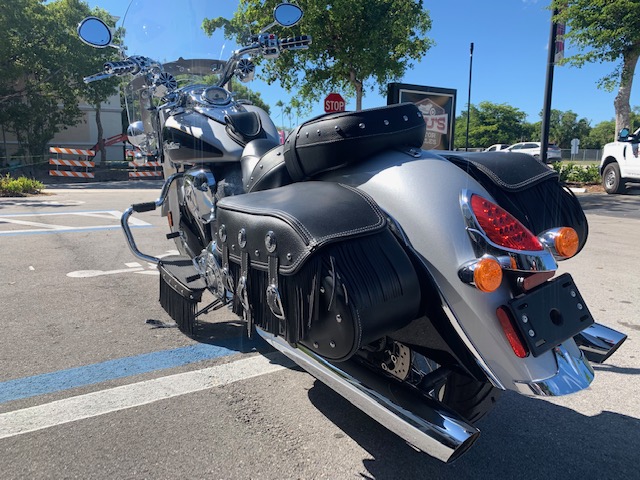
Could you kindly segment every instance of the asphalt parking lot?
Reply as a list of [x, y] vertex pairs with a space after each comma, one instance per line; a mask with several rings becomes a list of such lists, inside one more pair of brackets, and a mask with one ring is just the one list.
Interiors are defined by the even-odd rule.
[[[157, 270], [130, 254], [118, 225], [121, 212], [131, 203], [155, 200], [160, 186], [156, 180], [132, 184], [125, 182], [81, 187], [71, 185], [48, 190], [45, 195], [20, 199], [0, 198], [0, 326], [0, 471], [3, 479], [42, 478], [171, 478], [269, 479], [300, 478], [427, 478], [442, 479], [637, 478], [637, 447], [640, 443], [640, 367], [638, 356], [640, 280], [634, 265], [640, 231], [640, 195], [611, 196], [585, 193], [580, 198], [590, 222], [590, 240], [578, 257], [562, 264], [561, 271], [570, 271], [598, 322], [626, 332], [630, 338], [606, 364], [595, 367], [597, 377], [590, 388], [575, 395], [548, 400], [505, 393], [492, 414], [481, 422], [482, 437], [466, 456], [448, 466], [417, 452], [305, 373], [291, 367], [284, 359], [259, 340], [243, 337], [244, 326], [226, 308], [210, 315], [196, 339], [180, 334], [157, 302]], [[139, 248], [155, 256], [170, 254], [175, 247], [164, 237], [165, 221], [156, 211], [138, 216], [133, 228]]]

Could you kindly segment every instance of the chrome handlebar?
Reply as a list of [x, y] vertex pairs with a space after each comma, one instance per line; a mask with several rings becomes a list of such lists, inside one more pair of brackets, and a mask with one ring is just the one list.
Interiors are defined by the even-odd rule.
[[[251, 45], [235, 50], [223, 68], [217, 85], [221, 87], [227, 84], [236, 73], [238, 63], [243, 56], [259, 56], [269, 59], [276, 59], [282, 51], [307, 49], [312, 42], [311, 36], [305, 35], [278, 40], [277, 35], [265, 32], [253, 37]], [[147, 73], [154, 68], [161, 67], [159, 63], [143, 56], [131, 56], [121, 61], [109, 62], [105, 63], [103, 72], [88, 76], [83, 79], [86, 84], [95, 81], [128, 74], [136, 75], [142, 73]]]

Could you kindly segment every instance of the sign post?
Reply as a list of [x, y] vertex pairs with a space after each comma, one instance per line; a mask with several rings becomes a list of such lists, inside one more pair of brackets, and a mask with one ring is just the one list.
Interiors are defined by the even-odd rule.
[[572, 160], [576, 158], [575, 157], [578, 153], [580, 142], [579, 138], [575, 138], [571, 140], [571, 156]]
[[330, 113], [339, 112], [345, 111], [346, 103], [344, 99], [340, 94], [336, 93], [331, 93], [324, 99], [324, 109], [326, 113]]

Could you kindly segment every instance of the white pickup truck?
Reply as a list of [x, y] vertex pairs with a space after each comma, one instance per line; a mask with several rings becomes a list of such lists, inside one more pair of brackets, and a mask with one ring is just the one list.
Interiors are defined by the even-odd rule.
[[621, 130], [617, 141], [609, 143], [604, 146], [602, 158], [600, 163], [599, 170], [603, 180], [603, 185], [606, 192], [610, 194], [619, 193], [624, 193], [627, 182], [640, 182], [640, 159], [638, 150], [638, 146], [640, 142], [640, 129], [636, 130], [631, 136], [629, 130], [625, 128]]

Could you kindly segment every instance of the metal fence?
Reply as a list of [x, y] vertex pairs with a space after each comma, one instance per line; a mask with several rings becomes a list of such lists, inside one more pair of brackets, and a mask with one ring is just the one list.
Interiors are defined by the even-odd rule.
[[563, 161], [588, 162], [600, 162], [602, 153], [602, 149], [579, 149], [576, 155], [571, 155], [571, 149], [562, 149], [561, 152]]

